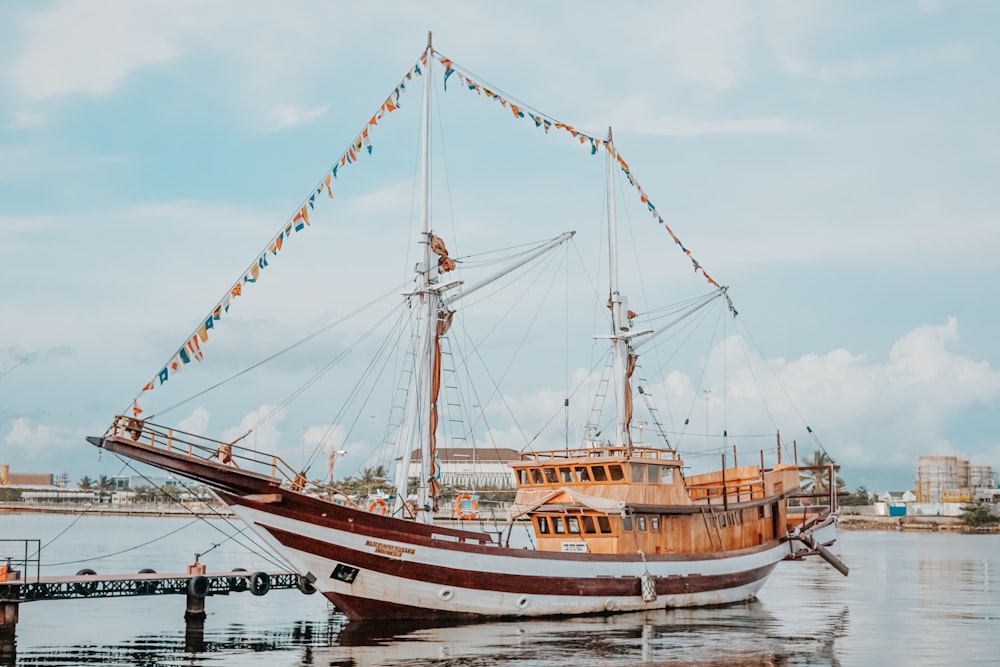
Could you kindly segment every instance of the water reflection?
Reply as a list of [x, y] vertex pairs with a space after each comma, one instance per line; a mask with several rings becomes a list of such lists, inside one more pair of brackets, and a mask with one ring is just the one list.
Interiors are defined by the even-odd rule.
[[431, 665], [468, 667], [519, 664], [546, 666], [686, 665], [740, 667], [752, 665], [839, 665], [834, 644], [847, 632], [848, 614], [846, 608], [829, 618], [824, 632], [799, 634], [775, 619], [762, 604], [757, 602], [719, 608], [652, 612], [596, 617], [440, 625], [412, 623], [349, 623], [336, 611], [320, 622], [302, 622], [266, 631], [234, 624], [212, 632], [188, 625], [188, 631], [143, 636], [116, 646], [37, 647], [19, 656], [18, 665], [242, 665], [251, 663], [306, 666]]

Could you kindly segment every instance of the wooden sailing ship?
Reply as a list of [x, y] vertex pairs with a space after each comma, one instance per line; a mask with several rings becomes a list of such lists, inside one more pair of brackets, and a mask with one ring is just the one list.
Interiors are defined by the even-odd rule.
[[[101, 448], [209, 485], [226, 505], [294, 569], [351, 619], [574, 615], [733, 603], [753, 599], [779, 561], [817, 553], [846, 574], [846, 567], [825, 548], [835, 539], [835, 493], [826, 507], [790, 521], [787, 504], [798, 495], [800, 470], [794, 459], [782, 462], [779, 440], [776, 461], [766, 461], [764, 452], [749, 466], [723, 455], [718, 470], [691, 475], [676, 448], [645, 444], [632, 423], [633, 377], [640, 340], [653, 336], [652, 329], [637, 329], [618, 284], [618, 269], [613, 251], [608, 296], [611, 332], [601, 337], [610, 343], [610, 382], [616, 413], [614, 432], [602, 439], [590, 430], [578, 445], [523, 453], [513, 465], [517, 495], [498, 523], [483, 522], [466, 496], [460, 496], [453, 513], [438, 503], [440, 476], [435, 468], [442, 346], [460, 301], [479, 287], [445, 279], [454, 264], [429, 221], [426, 175], [416, 287], [404, 297], [425, 323], [415, 345], [415, 367], [407, 393], [411, 417], [402, 423], [395, 437], [405, 451], [420, 449], [418, 472], [410, 473], [411, 456], [405, 456], [397, 486], [402, 490], [412, 476], [419, 481], [413, 499], [401, 492], [392, 502], [361, 502], [313, 482], [278, 456], [139, 419], [139, 413], [117, 417], [105, 435], [87, 439]], [[612, 172], [620, 166], [635, 184], [610, 135], [600, 141], [530, 112], [537, 125], [563, 126], [607, 153], [609, 202], [609, 246], [617, 247]], [[435, 51], [429, 42], [415, 71], [442, 63], [446, 81], [456, 65]], [[424, 85], [424, 174], [428, 171], [427, 134], [431, 86]], [[520, 263], [567, 241], [569, 232], [541, 245]], [[516, 526], [530, 528], [528, 545], [511, 540]], [[183, 364], [198, 345], [196, 338], [178, 351]], [[718, 286], [715, 297], [729, 301], [724, 287]], [[292, 223], [308, 219], [305, 205]], [[170, 373], [170, 364], [159, 375], [160, 385]], [[328, 175], [317, 190], [331, 187]], [[224, 301], [212, 311], [218, 320]]]

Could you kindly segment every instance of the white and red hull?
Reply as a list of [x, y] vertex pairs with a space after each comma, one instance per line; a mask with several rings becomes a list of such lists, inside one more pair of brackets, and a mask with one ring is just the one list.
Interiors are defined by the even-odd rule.
[[[753, 549], [709, 555], [609, 555], [548, 552], [495, 546], [486, 534], [415, 524], [285, 493], [280, 503], [261, 504], [220, 493], [232, 510], [300, 573], [315, 576], [314, 586], [347, 616], [354, 619], [485, 616], [500, 617], [575, 615], [728, 604], [753, 599], [778, 561], [788, 556], [788, 545], [777, 540]], [[655, 587], [655, 600], [642, 595], [642, 578], [647, 572]]]

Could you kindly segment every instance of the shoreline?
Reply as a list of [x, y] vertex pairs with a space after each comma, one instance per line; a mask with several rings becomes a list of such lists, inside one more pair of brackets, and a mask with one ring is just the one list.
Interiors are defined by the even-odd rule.
[[[205, 518], [232, 518], [236, 515], [225, 506], [210, 505], [205, 503], [193, 503], [188, 505], [166, 504], [139, 504], [117, 505], [102, 504], [89, 506], [55, 505], [27, 505], [15, 502], [0, 503], [0, 514], [43, 514], [156, 517], [182, 517], [197, 516]], [[898, 517], [850, 514], [841, 516], [838, 526], [841, 530], [854, 531], [942, 532], [964, 534], [1000, 534], [1000, 524], [974, 527], [964, 524], [960, 518], [943, 516], [906, 516]]]
[[225, 506], [210, 505], [203, 503], [195, 503], [187, 505], [167, 504], [135, 504], [121, 505], [99, 504], [87, 506], [61, 505], [27, 505], [20, 503], [0, 503], [0, 514], [46, 514], [69, 515], [123, 516], [170, 517], [185, 517], [196, 516], [204, 518], [232, 518], [236, 515]]
[[1000, 524], [996, 524], [984, 526], [970, 526], [964, 523], [957, 517], [933, 516], [903, 516], [899, 517], [859, 515], [842, 515], [838, 525], [840, 529], [850, 531], [892, 531], [915, 532], [943, 532], [965, 534], [1000, 534]]

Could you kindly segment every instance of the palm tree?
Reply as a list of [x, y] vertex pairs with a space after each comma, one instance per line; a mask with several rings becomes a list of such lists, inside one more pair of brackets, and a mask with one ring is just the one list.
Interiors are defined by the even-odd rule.
[[[824, 451], [816, 449], [811, 456], [801, 459], [801, 466], [811, 468], [800, 473], [801, 486], [805, 492], [810, 493], [824, 494], [829, 492], [829, 468], [834, 465], [833, 459]], [[836, 491], [842, 491], [845, 485], [841, 478], [835, 477]]]
[[102, 496], [109, 495], [109, 492], [116, 487], [114, 480], [110, 477], [106, 475], [100, 475], [97, 484], [97, 490], [99, 495]]
[[84, 476], [78, 483], [78, 488], [82, 490], [91, 490], [93, 486], [94, 482], [88, 476]]
[[378, 465], [374, 467], [367, 467], [362, 470], [358, 477], [351, 476], [335, 484], [338, 489], [354, 498], [363, 499], [367, 497], [376, 489], [385, 488], [391, 492], [392, 488], [386, 480], [387, 470], [384, 465]]

